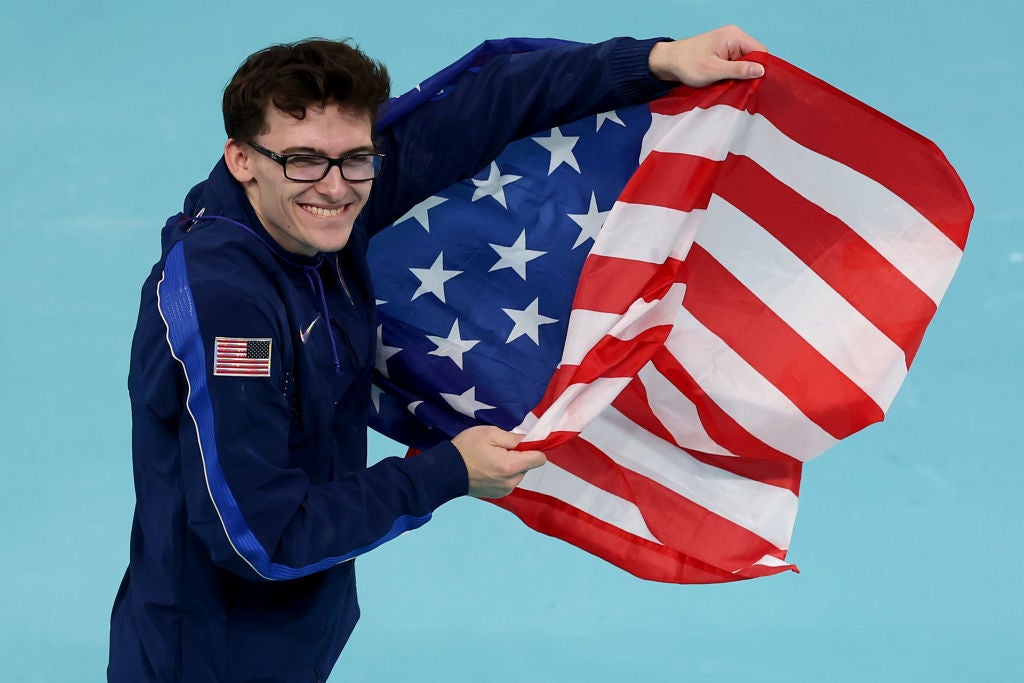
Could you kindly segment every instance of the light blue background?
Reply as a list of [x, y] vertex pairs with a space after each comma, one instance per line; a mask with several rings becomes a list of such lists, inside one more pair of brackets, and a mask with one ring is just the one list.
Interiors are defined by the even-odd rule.
[[[359, 560], [363, 617], [331, 681], [1024, 681], [1024, 596], [1018, 576], [1022, 565], [1022, 341], [1024, 60], [1020, 46], [1024, 10], [1018, 1], [849, 2], [628, 0], [305, 2], [286, 12], [284, 2], [186, 2], [6, 3], [0, 18], [3, 248], [0, 252], [0, 445], [0, 678], [6, 681], [100, 681], [104, 677], [109, 608], [127, 560], [132, 494], [126, 372], [140, 284], [158, 254], [158, 230], [192, 184], [206, 175], [224, 142], [219, 113], [220, 90], [244, 56], [268, 44], [309, 36], [352, 37], [391, 67], [397, 94], [488, 38], [519, 35], [595, 40], [621, 34], [687, 36], [735, 21], [777, 53], [936, 141], [959, 171], [977, 206], [966, 257], [887, 420], [850, 439], [807, 467], [791, 556], [803, 572], [718, 587], [646, 583], [559, 541], [535, 534], [501, 509], [467, 498], [443, 507], [430, 524]], [[398, 453], [397, 447], [377, 440], [373, 456]]]

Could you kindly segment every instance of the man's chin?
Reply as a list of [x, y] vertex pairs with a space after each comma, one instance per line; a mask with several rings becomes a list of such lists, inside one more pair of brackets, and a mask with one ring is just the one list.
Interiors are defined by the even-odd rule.
[[331, 239], [327, 239], [316, 246], [320, 252], [335, 252], [340, 251], [346, 247], [349, 241], [351, 234], [351, 228], [345, 230], [344, 235], [339, 235]]

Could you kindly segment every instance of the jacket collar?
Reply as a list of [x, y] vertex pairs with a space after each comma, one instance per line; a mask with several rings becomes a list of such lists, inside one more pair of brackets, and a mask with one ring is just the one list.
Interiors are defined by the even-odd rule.
[[263, 226], [249, 200], [242, 186], [231, 174], [227, 168], [225, 160], [221, 157], [206, 180], [193, 187], [186, 197], [183, 210], [184, 216], [194, 219], [201, 215], [205, 218], [220, 217], [239, 223], [248, 228], [281, 260], [305, 267], [318, 265], [324, 259], [322, 254], [311, 256], [292, 253], [282, 248]]

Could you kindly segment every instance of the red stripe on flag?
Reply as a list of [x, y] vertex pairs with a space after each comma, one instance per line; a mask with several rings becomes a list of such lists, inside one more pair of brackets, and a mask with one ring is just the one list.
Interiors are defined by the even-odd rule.
[[612, 337], [604, 337], [589, 351], [580, 365], [566, 365], [558, 367], [550, 380], [544, 396], [531, 412], [538, 415], [548, 410], [557, 398], [572, 384], [588, 384], [602, 378], [633, 377], [652, 355], [661, 348], [671, 330], [670, 326], [657, 326], [645, 330], [632, 339], [622, 340]]
[[[539, 532], [554, 536], [601, 557], [640, 578], [662, 582], [704, 584], [734, 581], [747, 577], [735, 575], [674, 550], [629, 534], [586, 513], [556, 498], [517, 488], [509, 496], [491, 502], [516, 514], [525, 524]], [[774, 568], [784, 572], [787, 567]]]
[[676, 259], [667, 259], [665, 263], [657, 264], [616, 257], [591, 254], [584, 265], [572, 308], [608, 313], [623, 314], [640, 299], [648, 301], [661, 298], [673, 284], [686, 281], [686, 264]]
[[702, 88], [692, 88], [688, 86], [679, 86], [666, 95], [650, 103], [651, 113], [669, 116], [680, 114], [699, 108], [706, 109], [719, 104], [745, 110], [749, 109], [748, 104], [754, 95], [764, 84], [763, 80], [759, 79], [755, 81], [724, 81]]
[[626, 483], [642, 511], [648, 527], [656, 538], [664, 544], [688, 555], [717, 566], [734, 571], [750, 566], [766, 555], [779, 553], [781, 549], [744, 527], [713, 512], [648, 478], [627, 469], [622, 472]]
[[775, 57], [760, 53], [746, 58], [765, 64], [768, 75], [763, 79], [723, 82], [699, 92], [683, 86], [651, 105], [652, 112], [669, 115], [718, 104], [724, 104], [756, 112], [766, 118], [788, 137], [801, 145], [839, 162], [880, 183], [912, 206], [962, 250], [965, 246], [970, 222], [973, 215], [973, 206], [963, 184], [939, 149], [931, 141], [819, 79]]
[[931, 141], [826, 83], [780, 60], [771, 59], [770, 69], [785, 69], [789, 77], [784, 84], [781, 79], [772, 79], [759, 91], [756, 101], [758, 111], [790, 138], [875, 180], [905, 200], [960, 248], [964, 249], [973, 209], [965, 188], [940, 151]]
[[686, 308], [712, 332], [719, 337], [765, 378], [781, 391], [805, 414], [836, 439], [843, 438], [883, 418], [884, 412], [869, 396], [790, 327], [699, 245], [694, 245], [688, 259], [692, 268], [686, 296]]
[[751, 434], [709, 397], [704, 392], [691, 375], [666, 348], [653, 357], [652, 361], [659, 372], [693, 402], [706, 432], [717, 443], [729, 452], [762, 460], [776, 460], [793, 464], [798, 467], [802, 464], [793, 457], [770, 446]]
[[[743, 477], [789, 490], [796, 495], [799, 491], [803, 464], [794, 459], [761, 459], [741, 453], [733, 455], [723, 455], [700, 452], [689, 448], [683, 449], [695, 459], [703, 463]], [[613, 407], [642, 428], [658, 436], [664, 440], [685, 448], [685, 444], [679, 444], [653, 412], [645, 389], [641, 381], [635, 379], [612, 403]]]
[[936, 304], [858, 234], [834, 216], [808, 201], [746, 157], [730, 155], [726, 162], [716, 193], [752, 219], [787, 247], [882, 332], [905, 351], [908, 368], [921, 342], [926, 325], [936, 312]]
[[[664, 207], [685, 212], [707, 208], [715, 183], [715, 176], [720, 171], [719, 162], [702, 157], [679, 153], [660, 152], [655, 150], [648, 155], [624, 188], [618, 200], [625, 203]], [[679, 179], [686, 179], [686, 182], [672, 182]]]
[[581, 438], [576, 438], [552, 448], [544, 449], [549, 461], [565, 470], [614, 495], [634, 503], [641, 511], [648, 528], [661, 543], [683, 553], [719, 567], [737, 569], [751, 565], [767, 554], [778, 553], [780, 549], [751, 531], [709, 510], [664, 486], [619, 464], [597, 447]]

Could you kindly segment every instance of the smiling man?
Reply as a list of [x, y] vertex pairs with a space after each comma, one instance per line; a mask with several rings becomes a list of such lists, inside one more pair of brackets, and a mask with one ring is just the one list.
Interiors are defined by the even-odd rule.
[[622, 40], [497, 56], [459, 81], [453, 92], [375, 136], [376, 113], [390, 93], [385, 68], [345, 42], [313, 40], [267, 48], [247, 58], [224, 91], [223, 108], [228, 143], [208, 179], [195, 186], [162, 232], [162, 255], [143, 287], [129, 375], [136, 496], [129, 565], [116, 597], [111, 622], [109, 681], [325, 681], [358, 619], [353, 558], [427, 522], [435, 509], [457, 496], [499, 497], [511, 492], [526, 472], [545, 463], [543, 453], [513, 451], [520, 437], [492, 427], [474, 427], [411, 458], [387, 458], [367, 468], [366, 433], [376, 349], [374, 294], [365, 258], [370, 237], [427, 196], [482, 169], [512, 140], [586, 115], [649, 99], [677, 80], [699, 86], [723, 78], [760, 76], [758, 65], [731, 61], [761, 45], [732, 26], [680, 42]]
[[[266, 113], [265, 133], [252, 136], [254, 140], [243, 142], [231, 137], [225, 147], [225, 159], [231, 173], [242, 186], [260, 221], [274, 240], [287, 251], [308, 256], [341, 250], [348, 241], [355, 220], [368, 198], [372, 180], [383, 166], [384, 156], [375, 152], [371, 134], [371, 119], [367, 112], [332, 102], [323, 106], [307, 108], [301, 119], [273, 108]], [[335, 165], [340, 173], [330, 172]]]

